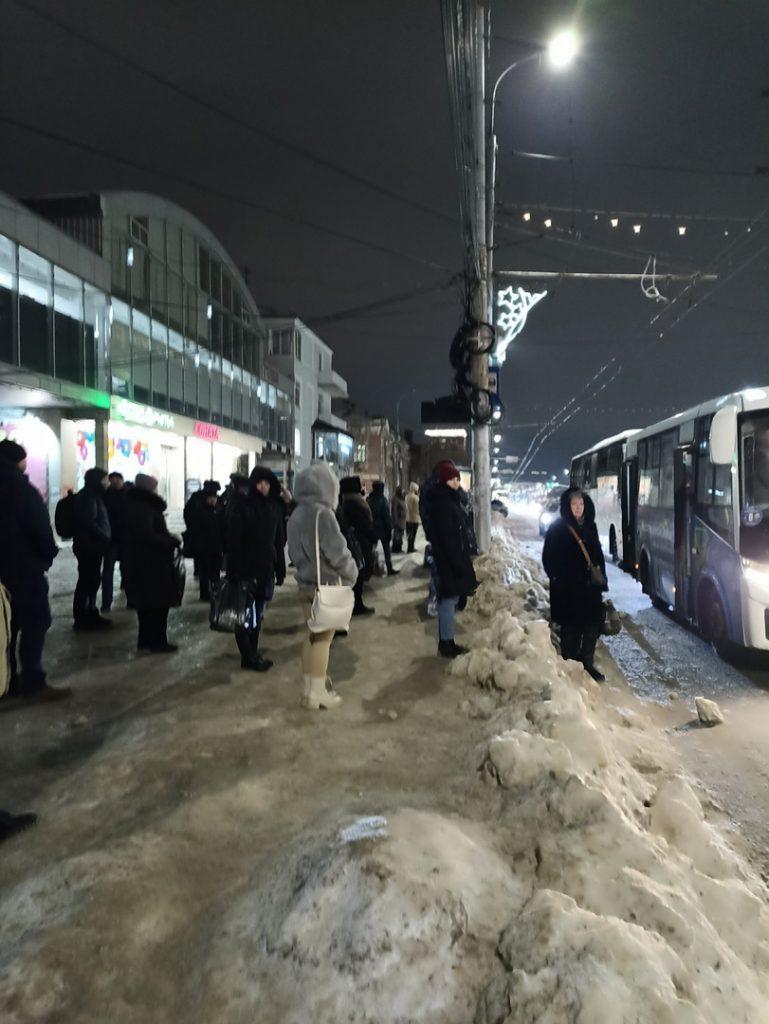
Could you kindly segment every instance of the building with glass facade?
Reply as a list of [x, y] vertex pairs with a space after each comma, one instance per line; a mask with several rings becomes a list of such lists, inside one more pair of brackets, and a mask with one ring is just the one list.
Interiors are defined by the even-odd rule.
[[217, 239], [191, 214], [167, 200], [146, 193], [108, 192], [94, 195], [41, 198], [20, 203], [0, 194], [0, 436], [15, 436], [30, 451], [30, 476], [52, 506], [67, 487], [79, 487], [86, 469], [96, 464], [123, 472], [128, 480], [141, 470], [159, 477], [161, 492], [172, 509], [182, 507], [187, 493], [212, 475], [224, 484], [231, 471], [248, 471], [259, 457], [288, 458], [293, 416], [290, 383], [272, 368], [265, 377], [266, 331], [245, 281]]

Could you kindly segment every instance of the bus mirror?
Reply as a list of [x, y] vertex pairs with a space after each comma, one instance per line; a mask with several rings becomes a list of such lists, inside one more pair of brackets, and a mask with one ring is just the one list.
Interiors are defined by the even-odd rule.
[[710, 430], [710, 461], [716, 465], [731, 465], [737, 451], [737, 412], [735, 406], [727, 406], [717, 411], [713, 418]]

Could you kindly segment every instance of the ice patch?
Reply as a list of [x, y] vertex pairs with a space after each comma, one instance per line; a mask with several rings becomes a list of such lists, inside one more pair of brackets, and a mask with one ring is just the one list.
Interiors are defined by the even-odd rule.
[[367, 839], [380, 838], [387, 835], [387, 820], [380, 816], [370, 816], [357, 819], [353, 824], [340, 830], [339, 837], [342, 843], [347, 844]]

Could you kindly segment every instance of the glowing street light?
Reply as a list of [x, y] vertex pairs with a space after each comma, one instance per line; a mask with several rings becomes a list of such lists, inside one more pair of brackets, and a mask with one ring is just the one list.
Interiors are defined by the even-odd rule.
[[615, 229], [618, 227], [619, 223], [619, 219], [615, 217], [616, 218], [611, 218], [610, 223], [612, 228]]
[[679, 225], [681, 226], [678, 226], [677, 231], [679, 236], [684, 236], [686, 233], [687, 228], [683, 225]]
[[641, 233], [641, 228], [642, 228], [641, 224], [634, 224], [633, 227], [633, 233], [637, 235]]
[[552, 67], [560, 69], [569, 66], [573, 61], [579, 49], [579, 45], [576, 33], [572, 30], [563, 30], [555, 35], [550, 42], [547, 49], [548, 57]]

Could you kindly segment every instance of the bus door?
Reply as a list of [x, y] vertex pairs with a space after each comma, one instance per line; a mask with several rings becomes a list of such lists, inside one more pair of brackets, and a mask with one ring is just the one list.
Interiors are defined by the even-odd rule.
[[685, 446], [674, 449], [674, 553], [675, 575], [675, 609], [676, 615], [689, 621], [693, 619], [693, 607], [691, 597], [691, 574], [692, 536], [694, 493], [694, 454], [692, 446]]
[[622, 545], [622, 559], [619, 567], [636, 577], [637, 573], [636, 562], [636, 514], [638, 487], [638, 458], [630, 458], [623, 463], [620, 483], [621, 487]]

